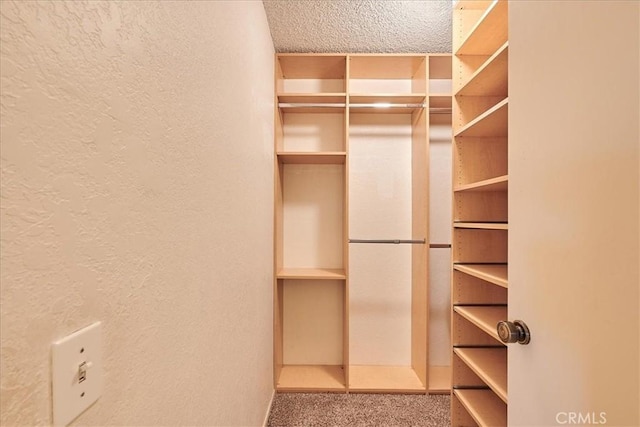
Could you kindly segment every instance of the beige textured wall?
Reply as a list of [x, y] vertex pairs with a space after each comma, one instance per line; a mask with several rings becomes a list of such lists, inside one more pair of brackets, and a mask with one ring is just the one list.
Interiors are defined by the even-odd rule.
[[101, 400], [75, 422], [85, 425], [261, 425], [272, 394], [272, 327], [271, 298], [272, 250], [272, 131], [273, 50], [262, 2], [2, 2], [1, 7], [1, 240], [1, 425], [50, 424], [50, 343], [98, 319], [104, 322], [105, 389]]

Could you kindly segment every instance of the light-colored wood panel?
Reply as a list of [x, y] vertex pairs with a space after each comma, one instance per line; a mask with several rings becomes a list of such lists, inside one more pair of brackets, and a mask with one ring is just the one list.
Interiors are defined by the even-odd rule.
[[299, 392], [312, 391], [335, 391], [337, 392], [346, 391], [344, 371], [343, 367], [338, 365], [284, 365], [280, 373], [276, 386], [277, 391]]
[[504, 230], [461, 229], [454, 229], [453, 236], [452, 255], [454, 263], [507, 263], [507, 240], [508, 232]]
[[493, 338], [499, 343], [501, 343], [496, 328], [498, 322], [507, 320], [507, 307], [506, 306], [455, 306], [454, 311], [461, 315]]
[[412, 79], [420, 69], [423, 63], [426, 59], [426, 55], [416, 54], [379, 54], [375, 55], [361, 54], [349, 54], [350, 66], [349, 79]]
[[487, 387], [484, 381], [473, 371], [466, 365], [454, 350], [452, 358], [452, 388], [455, 389], [461, 387]]
[[429, 385], [428, 390], [429, 394], [449, 394], [451, 391], [451, 366], [429, 366], [429, 373], [428, 377], [429, 381]]
[[344, 164], [346, 160], [346, 152], [320, 152], [316, 153], [302, 152], [278, 152], [277, 155], [279, 161], [285, 164]]
[[344, 269], [330, 269], [308, 268], [282, 268], [277, 273], [277, 278], [282, 279], [306, 279], [329, 280], [344, 280], [346, 276]]
[[498, 342], [482, 330], [479, 329], [477, 325], [466, 318], [456, 311], [454, 310], [452, 326], [452, 346], [499, 346], [504, 344]]
[[411, 84], [412, 92], [417, 93], [427, 92], [428, 82], [428, 73], [429, 61], [424, 59], [419, 65], [411, 80]]
[[453, 193], [454, 205], [453, 220], [465, 222], [508, 222], [508, 205], [507, 201], [508, 197], [507, 191], [488, 191], [483, 192], [477, 191], [465, 191]]
[[425, 393], [426, 387], [421, 382], [415, 372], [411, 367], [397, 366], [374, 366], [352, 365], [349, 369], [350, 380], [349, 385], [349, 390], [353, 392], [366, 392], [415, 393]]
[[479, 20], [484, 14], [487, 9], [491, 4], [493, 0], [460, 0], [454, 5], [453, 20], [454, 31], [452, 33], [452, 44], [453, 52], [457, 52], [461, 45], [468, 37], [471, 31], [477, 24]]
[[[458, 271], [458, 267], [465, 267], [468, 265], [455, 264], [454, 267], [452, 282], [452, 289], [451, 300], [452, 304], [507, 304], [507, 297], [508, 293], [506, 287], [498, 286], [493, 283], [463, 272]], [[492, 268], [495, 265], [485, 265]]]
[[277, 56], [284, 79], [344, 79], [346, 71], [346, 55], [324, 54], [278, 54]]
[[508, 230], [508, 224], [504, 223], [491, 223], [469, 222], [458, 222], [453, 224], [455, 228], [467, 228], [476, 229], [497, 230]]
[[451, 397], [451, 426], [456, 427], [475, 427], [476, 423], [462, 403], [460, 401], [455, 393]]
[[462, 87], [477, 71], [482, 65], [486, 63], [490, 56], [484, 55], [467, 55], [463, 56], [453, 56], [452, 61], [455, 73], [452, 83], [453, 94], [457, 94]]
[[428, 74], [428, 79], [452, 79], [452, 54], [428, 54], [429, 67]]
[[311, 164], [283, 164], [283, 266], [290, 268], [344, 268], [342, 251], [343, 243], [343, 234], [344, 169], [342, 165]]
[[[343, 201], [343, 239], [342, 243], [343, 255], [343, 266], [345, 267], [346, 279], [344, 284], [343, 337], [343, 358], [345, 385], [348, 386], [350, 378], [350, 374], [349, 367], [351, 362], [350, 349], [350, 327], [351, 323], [350, 318], [350, 280], [349, 276], [350, 252], [348, 240], [350, 235], [349, 220], [350, 211], [349, 192], [349, 178], [350, 174], [349, 155], [349, 140], [350, 118], [350, 114], [345, 114], [343, 132], [343, 138], [347, 155], [344, 167], [345, 175]], [[348, 94], [350, 91], [350, 82], [348, 78], [350, 71], [350, 61], [346, 60], [346, 70], [345, 89]], [[348, 110], [349, 100], [347, 96], [347, 112]]]
[[457, 348], [453, 350], [460, 358], [473, 371], [492, 389], [503, 402], [507, 403], [507, 352], [506, 348]]
[[456, 132], [455, 136], [500, 137], [507, 137], [508, 113], [508, 98], [503, 100], [464, 126]]
[[[411, 169], [411, 210], [411, 232], [412, 239], [424, 239], [429, 243], [429, 156], [428, 123], [429, 117], [425, 110], [417, 110], [412, 116]], [[427, 351], [428, 331], [428, 312], [429, 296], [427, 290], [429, 258], [428, 245], [412, 245], [411, 278], [412, 287], [411, 298], [411, 364], [422, 384], [426, 384], [428, 375], [428, 355]]]
[[502, 45], [507, 41], [508, 35], [508, 28], [507, 24], [508, 16], [508, 0], [497, 0], [490, 5], [473, 28], [469, 32], [467, 36], [456, 51], [456, 55], [463, 55], [468, 54], [475, 55], [482, 54], [491, 55]]
[[343, 328], [344, 284], [343, 280], [294, 279], [283, 280], [283, 365], [342, 365], [343, 343], [342, 332]]
[[507, 425], [507, 407], [505, 403], [497, 397], [493, 391], [489, 390], [477, 390], [469, 389], [467, 390], [459, 389], [454, 392], [456, 397], [465, 408], [477, 424], [481, 427], [498, 427]]
[[283, 280], [274, 279], [273, 300], [273, 325], [274, 329], [273, 334], [273, 359], [274, 366], [273, 375], [274, 387], [277, 387], [277, 382], [282, 370], [283, 364], [283, 284]]
[[425, 91], [420, 93], [413, 93], [409, 94], [405, 93], [386, 93], [364, 94], [349, 94], [349, 100], [350, 104], [367, 104], [372, 103], [379, 104], [377, 103], [388, 104], [404, 104], [408, 103], [412, 104], [425, 103], [426, 95]]
[[[453, 127], [454, 133], [458, 132], [470, 123], [472, 123], [479, 117], [481, 117], [505, 99], [505, 96], [460, 96], [456, 94], [453, 99], [453, 109], [456, 113], [454, 117]], [[483, 125], [481, 123], [477, 125]]]
[[429, 108], [452, 108], [452, 99], [451, 95], [441, 94], [431, 94], [429, 97]]
[[456, 137], [453, 146], [453, 156], [455, 171], [454, 177], [456, 186], [463, 185], [477, 182], [492, 178], [508, 175], [507, 138], [503, 137], [488, 138], [470, 137]]
[[283, 93], [279, 92], [277, 96], [279, 102], [284, 103], [346, 103], [346, 93]]
[[499, 96], [506, 97], [508, 94], [508, 42], [505, 42], [494, 54], [487, 59], [463, 85], [456, 95], [471, 96]]
[[508, 268], [507, 264], [456, 264], [453, 269], [500, 286], [506, 288], [508, 287]]
[[508, 187], [508, 175], [501, 176], [472, 183], [458, 186], [454, 187], [454, 192], [473, 191], [482, 192], [507, 191]]

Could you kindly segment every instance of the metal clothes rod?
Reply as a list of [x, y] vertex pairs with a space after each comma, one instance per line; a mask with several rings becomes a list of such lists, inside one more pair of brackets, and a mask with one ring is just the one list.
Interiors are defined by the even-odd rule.
[[387, 244], [425, 244], [425, 239], [417, 240], [413, 240], [391, 239], [349, 239], [349, 243], [364, 243]]
[[429, 248], [451, 248], [451, 244], [443, 244], [437, 243], [433, 243], [429, 245]]

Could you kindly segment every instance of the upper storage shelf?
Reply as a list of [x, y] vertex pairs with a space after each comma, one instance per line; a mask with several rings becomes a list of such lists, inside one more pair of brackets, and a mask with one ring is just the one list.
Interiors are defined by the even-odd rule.
[[454, 50], [456, 55], [491, 55], [508, 40], [508, 28], [507, 24], [508, 16], [508, 9], [507, 0], [495, 0], [493, 1], [471, 1], [459, 2], [456, 7], [460, 12], [461, 25], [462, 33], [454, 35]]
[[354, 54], [349, 56], [349, 78], [348, 85], [352, 103], [354, 98], [359, 103], [377, 102], [375, 100], [382, 95], [389, 98], [404, 96], [410, 96], [414, 98], [425, 98], [427, 90], [427, 56], [418, 54], [406, 55], [399, 55], [395, 54], [383, 55]]
[[[318, 54], [311, 55], [303, 54], [278, 54], [276, 64], [276, 85], [279, 102], [293, 102], [292, 95], [309, 96], [316, 94], [325, 94], [318, 99], [328, 102], [344, 102], [346, 67], [346, 55]], [[310, 101], [308, 97], [306, 101], [295, 101], [298, 102], [315, 102], [319, 100]]]

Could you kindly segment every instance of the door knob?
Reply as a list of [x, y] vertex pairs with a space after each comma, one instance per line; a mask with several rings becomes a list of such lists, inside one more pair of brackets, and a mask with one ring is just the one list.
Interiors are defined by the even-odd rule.
[[514, 322], [506, 321], [501, 321], [497, 323], [497, 333], [502, 342], [507, 343], [520, 343], [518, 344], [526, 345], [530, 343], [531, 337], [529, 329], [523, 321], [519, 320], [515, 320]]

